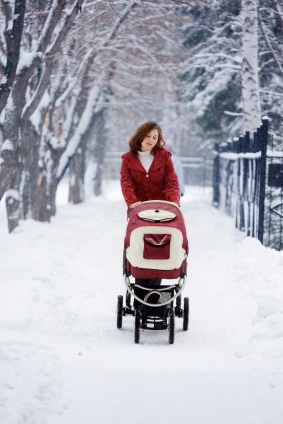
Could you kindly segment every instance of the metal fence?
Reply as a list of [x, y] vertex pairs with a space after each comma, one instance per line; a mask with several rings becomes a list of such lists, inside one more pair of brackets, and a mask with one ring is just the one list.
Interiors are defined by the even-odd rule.
[[[213, 173], [213, 159], [209, 159], [201, 157], [179, 157], [181, 162], [184, 174], [184, 181], [186, 185], [200, 185], [204, 187], [210, 186], [211, 188], [213, 179], [212, 177]], [[103, 171], [103, 177], [107, 179], [119, 179], [120, 175], [121, 158], [122, 152], [115, 152], [107, 151], [105, 157]]]
[[265, 118], [252, 139], [248, 133], [230, 142], [215, 146], [213, 178], [213, 204], [235, 219], [235, 227], [245, 232], [247, 236], [256, 237], [265, 245], [279, 250], [283, 250], [283, 188], [283, 150], [282, 141], [274, 135], [268, 134], [268, 119]]
[[211, 159], [200, 157], [180, 157], [181, 162], [184, 174], [184, 178], [185, 184], [190, 185], [196, 185], [206, 187], [211, 187], [213, 179], [212, 180], [213, 170], [213, 159]]

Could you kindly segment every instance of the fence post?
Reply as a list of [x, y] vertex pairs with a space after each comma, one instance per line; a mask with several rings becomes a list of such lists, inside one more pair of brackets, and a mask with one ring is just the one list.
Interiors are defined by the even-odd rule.
[[268, 118], [264, 117], [262, 120], [262, 124], [260, 142], [261, 155], [260, 162], [260, 181], [259, 204], [258, 227], [258, 240], [263, 244], [264, 228], [264, 217], [265, 195], [266, 169], [267, 144], [268, 142]]
[[219, 148], [219, 144], [215, 144], [214, 148], [215, 152], [214, 162], [213, 169], [213, 204], [215, 207], [219, 207], [219, 201], [220, 201], [219, 197], [220, 197], [219, 193], [220, 173], [220, 163]]

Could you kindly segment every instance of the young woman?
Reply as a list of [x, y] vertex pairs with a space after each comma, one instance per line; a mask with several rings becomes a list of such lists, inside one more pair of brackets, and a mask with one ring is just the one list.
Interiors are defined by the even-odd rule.
[[170, 152], [164, 149], [165, 144], [160, 126], [156, 122], [149, 121], [141, 125], [134, 133], [129, 141], [129, 152], [122, 155], [121, 176], [120, 182], [123, 195], [126, 203], [129, 209], [133, 208], [142, 201], [151, 200], [166, 200], [180, 205], [180, 195], [178, 183], [178, 178], [175, 172]]
[[[164, 200], [172, 202], [180, 206], [180, 194], [178, 182], [178, 178], [175, 172], [170, 152], [164, 149], [165, 144], [160, 126], [154, 122], [151, 121], [143, 123], [134, 133], [129, 140], [129, 152], [122, 155], [122, 161], [120, 174], [121, 176], [120, 180], [122, 192], [126, 203], [128, 207], [128, 215], [135, 206], [144, 201], [151, 200]], [[136, 279], [136, 284], [144, 286], [158, 287], [161, 283], [161, 279], [155, 278], [151, 279]], [[145, 291], [138, 288], [134, 290], [139, 297], [143, 297]]]

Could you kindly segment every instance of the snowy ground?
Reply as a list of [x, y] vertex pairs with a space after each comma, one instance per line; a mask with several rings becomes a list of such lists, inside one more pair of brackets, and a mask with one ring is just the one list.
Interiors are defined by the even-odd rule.
[[122, 248], [126, 222], [125, 206], [121, 197], [118, 184], [108, 183], [105, 188], [106, 196], [90, 199], [85, 204], [76, 206], [67, 205], [64, 187], [60, 190], [58, 212], [51, 225], [26, 221], [12, 234], [8, 236], [3, 201], [0, 206], [0, 246], [1, 278], [0, 317], [0, 424], [119, 424], [131, 422], [138, 424], [168, 423], [181, 424], [281, 424], [283, 415], [283, 253], [264, 248], [256, 239], [245, 238], [234, 228], [232, 220], [211, 207], [209, 191], [189, 187], [181, 205], [186, 220], [191, 252], [189, 257], [188, 280], [184, 295], [190, 296], [190, 324], [188, 332], [183, 332], [181, 319], [176, 318], [175, 344], [169, 346], [167, 332], [142, 332], [139, 345], [134, 344], [132, 316], [124, 317], [122, 331], [116, 328], [116, 309], [117, 295], [125, 292], [122, 274]]

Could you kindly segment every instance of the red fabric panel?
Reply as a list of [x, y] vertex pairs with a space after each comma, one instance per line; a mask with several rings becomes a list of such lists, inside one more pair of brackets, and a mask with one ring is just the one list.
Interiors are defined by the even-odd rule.
[[170, 258], [170, 248], [171, 234], [144, 234], [144, 246], [143, 257], [146, 259], [157, 259], [164, 260]]
[[184, 262], [180, 268], [181, 269], [165, 270], [145, 269], [136, 267], [132, 267], [128, 262], [129, 268], [128, 270], [132, 276], [136, 278], [152, 278], [171, 279], [175, 279], [180, 277], [184, 271]]

